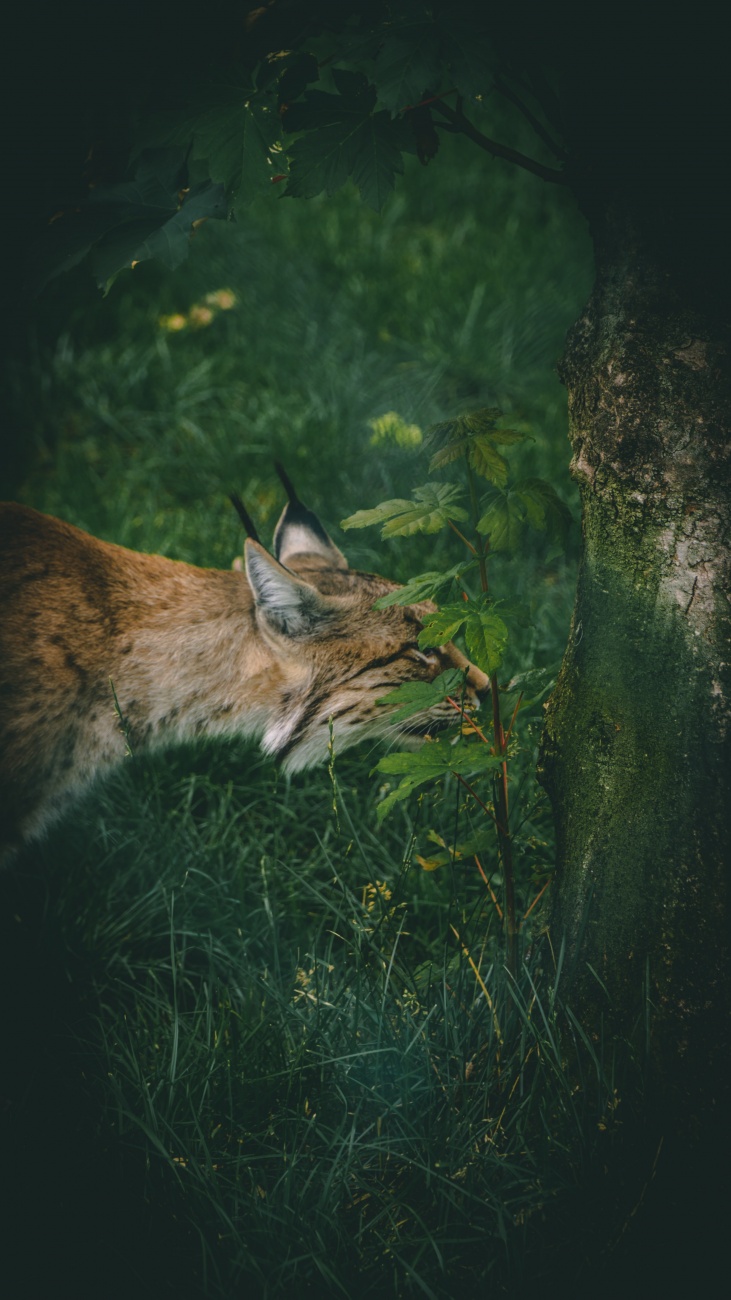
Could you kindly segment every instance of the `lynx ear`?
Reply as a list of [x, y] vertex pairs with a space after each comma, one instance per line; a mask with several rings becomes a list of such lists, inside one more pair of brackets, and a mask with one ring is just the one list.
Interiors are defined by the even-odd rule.
[[311, 586], [297, 578], [268, 554], [260, 544], [247, 539], [245, 546], [246, 573], [253, 593], [257, 610], [272, 632], [289, 637], [304, 637], [317, 634], [333, 614], [332, 604]]
[[290, 502], [285, 508], [277, 524], [273, 542], [274, 554], [281, 563], [286, 564], [289, 558], [296, 554], [316, 555], [326, 560], [329, 566], [340, 569], [348, 569], [348, 564], [346, 558], [329, 537], [316, 515], [299, 502]]

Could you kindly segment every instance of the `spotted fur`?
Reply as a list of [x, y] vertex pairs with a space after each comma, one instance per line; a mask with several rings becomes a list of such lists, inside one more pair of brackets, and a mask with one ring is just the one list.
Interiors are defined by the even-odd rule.
[[251, 735], [291, 773], [326, 759], [331, 718], [337, 752], [365, 738], [404, 738], [439, 726], [452, 711], [447, 703], [395, 727], [380, 698], [404, 681], [430, 680], [447, 667], [465, 668], [471, 702], [488, 686], [487, 678], [450, 645], [423, 655], [416, 641], [428, 604], [374, 610], [374, 601], [397, 586], [383, 577], [351, 570], [314, 515], [294, 499], [278, 523], [272, 556], [258, 542], [246, 541], [246, 564], [236, 571], [207, 570], [103, 542], [70, 525], [17, 504], [0, 505], [0, 851], [41, 834], [92, 782], [122, 762], [129, 747], [135, 753], [205, 736]]

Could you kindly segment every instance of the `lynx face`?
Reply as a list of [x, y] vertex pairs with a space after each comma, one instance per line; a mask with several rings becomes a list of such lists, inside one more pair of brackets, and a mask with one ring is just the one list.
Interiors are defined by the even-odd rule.
[[449, 667], [467, 671], [467, 702], [474, 707], [489, 681], [451, 644], [424, 654], [416, 644], [424, 616], [435, 608], [431, 603], [375, 610], [374, 602], [398, 586], [384, 578], [319, 561], [311, 551], [287, 556], [288, 575], [274, 575], [269, 558], [262, 564], [251, 543], [247, 543], [247, 572], [257, 600], [257, 619], [262, 633], [283, 664], [292, 665], [291, 685], [282, 695], [282, 709], [266, 729], [262, 743], [264, 750], [277, 756], [290, 773], [327, 759], [331, 720], [337, 752], [361, 740], [380, 738], [394, 743], [426, 734], [455, 721], [455, 709], [447, 702], [396, 725], [390, 722], [392, 709], [382, 703], [384, 696], [406, 681], [431, 681]]
[[431, 680], [450, 666], [464, 671], [466, 699], [473, 706], [490, 682], [450, 644], [424, 655], [416, 643], [422, 620], [432, 604], [374, 610], [374, 601], [397, 586], [384, 578], [351, 570], [316, 518], [293, 496], [277, 525], [272, 556], [257, 542], [247, 540], [245, 572], [219, 572], [126, 550], [94, 538], [68, 525], [17, 505], [0, 506], [0, 850], [41, 833], [92, 782], [135, 753], [207, 735], [252, 735], [292, 773], [326, 759], [332, 726], [336, 753], [363, 739], [399, 742], [433, 731], [454, 718], [454, 709], [446, 702], [395, 727], [382, 697], [405, 681]]

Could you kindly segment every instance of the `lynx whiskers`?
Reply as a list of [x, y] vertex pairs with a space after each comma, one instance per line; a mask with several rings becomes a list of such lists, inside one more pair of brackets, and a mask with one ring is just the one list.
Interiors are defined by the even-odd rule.
[[0, 854], [45, 830], [92, 782], [122, 762], [130, 747], [135, 753], [205, 736], [251, 735], [291, 773], [328, 759], [330, 718], [338, 751], [366, 738], [405, 739], [442, 725], [453, 711], [446, 702], [395, 727], [382, 697], [404, 681], [431, 680], [447, 667], [463, 669], [470, 703], [487, 688], [488, 679], [451, 644], [424, 655], [416, 641], [428, 604], [374, 610], [374, 602], [397, 585], [384, 578], [352, 570], [315, 515], [300, 503], [284, 476], [290, 497], [274, 533], [273, 555], [251, 537], [245, 543], [245, 564], [232, 571], [206, 570], [158, 556], [138, 553], [97, 539], [68, 524], [16, 504], [0, 505]]

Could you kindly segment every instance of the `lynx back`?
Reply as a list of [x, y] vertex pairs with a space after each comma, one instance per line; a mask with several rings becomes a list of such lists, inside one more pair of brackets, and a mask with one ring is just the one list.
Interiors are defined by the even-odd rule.
[[112, 771], [127, 755], [204, 736], [251, 735], [291, 773], [326, 759], [331, 726], [339, 751], [365, 738], [412, 736], [442, 725], [451, 711], [446, 703], [395, 726], [381, 697], [404, 681], [431, 680], [448, 666], [463, 669], [471, 702], [488, 687], [487, 678], [450, 645], [424, 655], [416, 643], [427, 604], [374, 610], [374, 602], [397, 585], [382, 577], [352, 570], [315, 516], [293, 496], [277, 524], [271, 555], [257, 541], [247, 540], [242, 571], [208, 570], [101, 541], [70, 525], [17, 504], [0, 505], [0, 854], [39, 834], [97, 778]]

